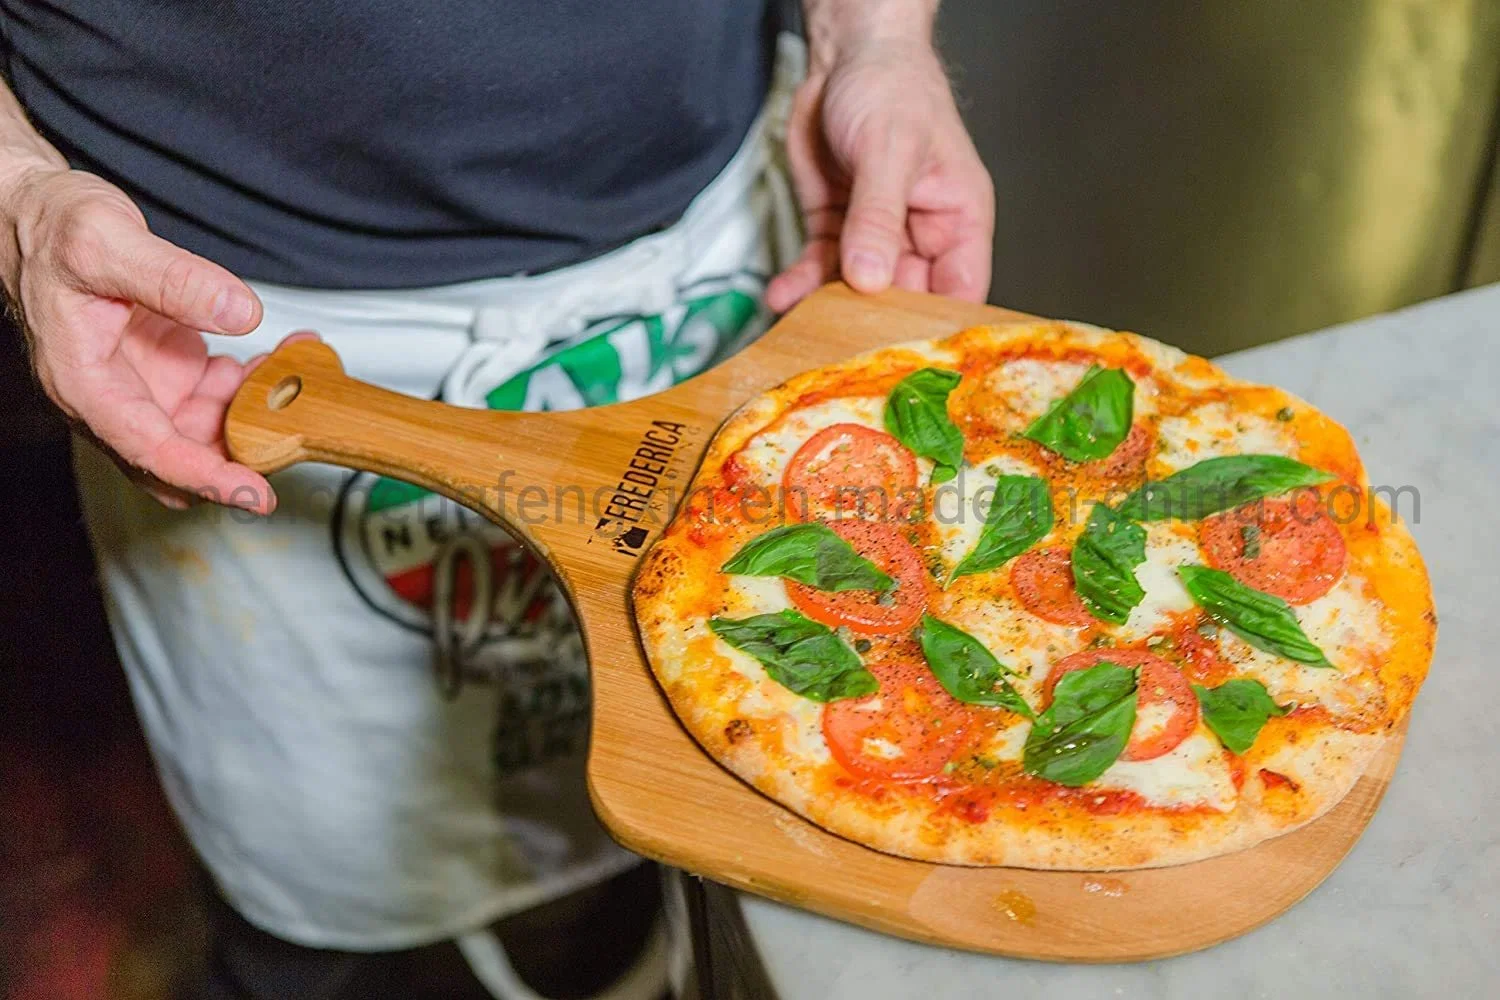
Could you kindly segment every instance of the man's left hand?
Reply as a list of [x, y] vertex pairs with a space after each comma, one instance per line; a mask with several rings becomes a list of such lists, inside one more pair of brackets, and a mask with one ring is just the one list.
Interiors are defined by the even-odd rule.
[[840, 276], [857, 290], [876, 293], [892, 285], [982, 302], [989, 287], [995, 207], [993, 184], [963, 124], [936, 53], [926, 38], [886, 38], [850, 45], [821, 61], [815, 46], [809, 76], [796, 95], [789, 123], [788, 152], [794, 186], [806, 220], [807, 243], [801, 258], [769, 284], [766, 301], [774, 311], [782, 312], [826, 281]]

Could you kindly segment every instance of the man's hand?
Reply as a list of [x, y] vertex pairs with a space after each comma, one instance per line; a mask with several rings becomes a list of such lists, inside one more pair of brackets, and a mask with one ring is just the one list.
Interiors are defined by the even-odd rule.
[[789, 123], [788, 150], [794, 185], [806, 219], [808, 243], [801, 258], [769, 284], [766, 298], [773, 311], [783, 311], [824, 282], [840, 275], [857, 290], [875, 293], [891, 285], [982, 302], [989, 287], [994, 219], [994, 188], [958, 114], [946, 77], [929, 39], [934, 3], [921, 1], [809, 0], [807, 8], [811, 53], [809, 76], [797, 93]]
[[151, 235], [138, 208], [117, 188], [90, 174], [53, 165], [11, 172], [0, 181], [0, 278], [23, 323], [37, 375], [46, 393], [79, 428], [92, 436], [133, 478], [167, 506], [183, 508], [195, 497], [267, 513], [274, 507], [274, 494], [263, 476], [228, 460], [222, 436], [223, 415], [249, 367], [227, 357], [210, 357], [199, 331], [241, 335], [255, 328], [261, 317], [261, 304], [246, 285], [223, 268]]

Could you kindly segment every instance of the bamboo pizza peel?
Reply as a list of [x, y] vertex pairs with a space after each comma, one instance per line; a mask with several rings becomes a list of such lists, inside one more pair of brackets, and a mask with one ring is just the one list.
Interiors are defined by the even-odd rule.
[[1107, 874], [945, 866], [888, 856], [830, 834], [760, 794], [714, 763], [679, 725], [643, 658], [628, 600], [629, 582], [640, 557], [667, 524], [717, 426], [746, 400], [798, 373], [890, 343], [943, 337], [966, 326], [1034, 321], [1020, 312], [895, 291], [870, 298], [833, 284], [809, 297], [751, 347], [712, 370], [653, 397], [597, 408], [555, 413], [477, 411], [399, 395], [347, 377], [331, 348], [312, 340], [280, 347], [251, 374], [231, 404], [224, 433], [234, 460], [266, 473], [303, 461], [322, 461], [393, 477], [445, 494], [505, 527], [554, 569], [580, 621], [594, 688], [588, 780], [595, 811], [617, 840], [641, 854], [725, 884], [889, 933], [946, 946], [1045, 960], [1122, 961], [1156, 958], [1203, 948], [1257, 927], [1295, 903], [1326, 877], [1358, 839], [1388, 785], [1405, 734], [1395, 734], [1345, 800], [1318, 821], [1252, 849], [1184, 866]]

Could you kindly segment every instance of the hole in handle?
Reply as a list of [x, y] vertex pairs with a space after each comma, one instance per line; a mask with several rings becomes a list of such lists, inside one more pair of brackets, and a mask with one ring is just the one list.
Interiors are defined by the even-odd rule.
[[299, 376], [292, 375], [282, 378], [270, 391], [267, 398], [267, 405], [270, 410], [277, 411], [283, 409], [295, 400], [302, 390], [302, 382]]

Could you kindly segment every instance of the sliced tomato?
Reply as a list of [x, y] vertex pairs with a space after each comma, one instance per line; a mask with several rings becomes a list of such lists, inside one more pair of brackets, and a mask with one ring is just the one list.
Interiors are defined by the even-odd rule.
[[1010, 577], [1012, 588], [1021, 604], [1034, 615], [1052, 623], [1074, 626], [1086, 626], [1094, 622], [1075, 589], [1070, 550], [1064, 546], [1029, 551], [1018, 558], [1012, 565]]
[[1155, 434], [1144, 424], [1136, 422], [1121, 443], [1107, 456], [1081, 466], [1086, 474], [1104, 479], [1128, 481], [1141, 478], [1153, 447]]
[[800, 521], [824, 517], [857, 518], [898, 521], [909, 517], [919, 498], [915, 456], [890, 434], [859, 424], [839, 422], [820, 431], [807, 440], [792, 457], [782, 479], [789, 517]]
[[895, 589], [885, 594], [867, 590], [823, 591], [789, 580], [786, 585], [790, 600], [808, 617], [832, 627], [842, 626], [861, 634], [887, 634], [905, 632], [916, 625], [927, 605], [928, 578], [920, 555], [898, 528], [885, 522], [846, 519], [825, 522], [835, 532], [896, 582]]
[[[1187, 678], [1172, 664], [1146, 650], [1137, 648], [1081, 650], [1054, 663], [1045, 683], [1045, 697], [1049, 705], [1057, 682], [1066, 672], [1088, 668], [1105, 661], [1127, 668], [1140, 668], [1137, 704], [1137, 720], [1130, 739], [1121, 755], [1121, 759], [1131, 761], [1149, 760], [1166, 754], [1183, 742], [1196, 728], [1199, 716], [1198, 701]], [[1169, 712], [1163, 716], [1153, 707], [1165, 705]]]
[[971, 721], [967, 707], [947, 694], [916, 654], [899, 654], [866, 665], [881, 683], [878, 693], [862, 699], [847, 699], [826, 704], [823, 711], [823, 733], [834, 759], [846, 770], [860, 777], [901, 780], [923, 779], [939, 774], [964, 741]]
[[1215, 686], [1229, 679], [1234, 668], [1220, 656], [1218, 642], [1199, 631], [1207, 624], [1211, 630], [1214, 626], [1199, 610], [1193, 610], [1169, 616], [1170, 626], [1158, 634], [1166, 640], [1161, 648], [1168, 651], [1170, 658], [1178, 662], [1184, 673], [1192, 682]]
[[1311, 492], [1298, 502], [1281, 499], [1265, 500], [1206, 518], [1199, 524], [1199, 543], [1211, 565], [1228, 572], [1246, 585], [1282, 598], [1294, 605], [1306, 604], [1329, 592], [1344, 573], [1348, 549], [1340, 530]]

